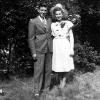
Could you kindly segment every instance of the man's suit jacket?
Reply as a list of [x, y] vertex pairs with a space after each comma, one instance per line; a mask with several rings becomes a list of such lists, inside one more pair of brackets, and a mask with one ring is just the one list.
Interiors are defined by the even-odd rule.
[[47, 20], [47, 24], [45, 28], [44, 22], [43, 24], [40, 19], [39, 18], [39, 17], [34, 18], [36, 19], [32, 19], [29, 21], [29, 25], [28, 29], [29, 33], [28, 34], [29, 42], [29, 46], [31, 50], [32, 54], [36, 54], [37, 52], [40, 53], [47, 53], [48, 51], [52, 52], [52, 45], [51, 30], [51, 20], [49, 19]]

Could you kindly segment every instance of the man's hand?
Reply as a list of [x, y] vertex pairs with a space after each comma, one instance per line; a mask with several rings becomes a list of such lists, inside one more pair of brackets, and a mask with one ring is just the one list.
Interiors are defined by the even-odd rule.
[[32, 55], [34, 62], [38, 61], [37, 60], [37, 55], [35, 54]]
[[61, 28], [63, 28], [65, 26], [65, 22], [61, 22], [60, 26], [61, 24]]

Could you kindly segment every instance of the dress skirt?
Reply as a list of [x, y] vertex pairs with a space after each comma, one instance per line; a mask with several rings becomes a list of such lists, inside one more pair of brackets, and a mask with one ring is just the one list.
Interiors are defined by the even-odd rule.
[[53, 41], [53, 50], [52, 65], [52, 70], [56, 72], [69, 72], [69, 71], [74, 69], [74, 64], [73, 57], [70, 56], [70, 43], [68, 39], [66, 38], [61, 38], [57, 37], [59, 38], [54, 38]]

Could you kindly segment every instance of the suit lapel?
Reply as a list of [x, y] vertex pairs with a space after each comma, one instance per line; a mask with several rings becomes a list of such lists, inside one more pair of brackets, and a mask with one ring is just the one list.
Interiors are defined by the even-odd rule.
[[47, 28], [46, 26], [47, 30], [48, 30], [50, 26], [50, 22], [51, 21], [47, 20]]
[[50, 24], [49, 20], [46, 19], [47, 23], [46, 28], [43, 22], [41, 21], [39, 17], [37, 17], [37, 19], [36, 23], [38, 27], [42, 29], [42, 32], [43, 30], [46, 34], [47, 33], [50, 27], [50, 25], [48, 24]]
[[38, 24], [43, 28], [45, 27], [45, 26], [42, 21], [41, 21], [39, 17], [37, 17]]
[[42, 25], [43, 25], [42, 21], [40, 20], [39, 15], [37, 18], [39, 23]]

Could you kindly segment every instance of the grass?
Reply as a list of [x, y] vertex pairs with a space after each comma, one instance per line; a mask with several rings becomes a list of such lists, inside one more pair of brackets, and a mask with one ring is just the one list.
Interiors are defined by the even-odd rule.
[[[88, 73], [90, 72], [83, 74], [79, 74], [75, 75], [74, 79], [75, 80], [71, 82], [66, 84], [65, 87], [61, 87], [58, 85], [59, 86], [54, 86], [52, 90], [47, 92], [48, 93], [43, 93], [40, 98], [40, 100], [100, 100], [100, 70], [98, 71], [93, 72], [95, 73]], [[13, 78], [12, 80], [8, 81], [1, 81], [0, 83], [0, 87], [5, 93], [5, 95], [4, 96], [0, 95], [0, 100], [34, 100], [33, 94], [32, 90], [33, 92], [33, 82], [32, 78], [25, 78], [21, 79], [17, 78]]]

